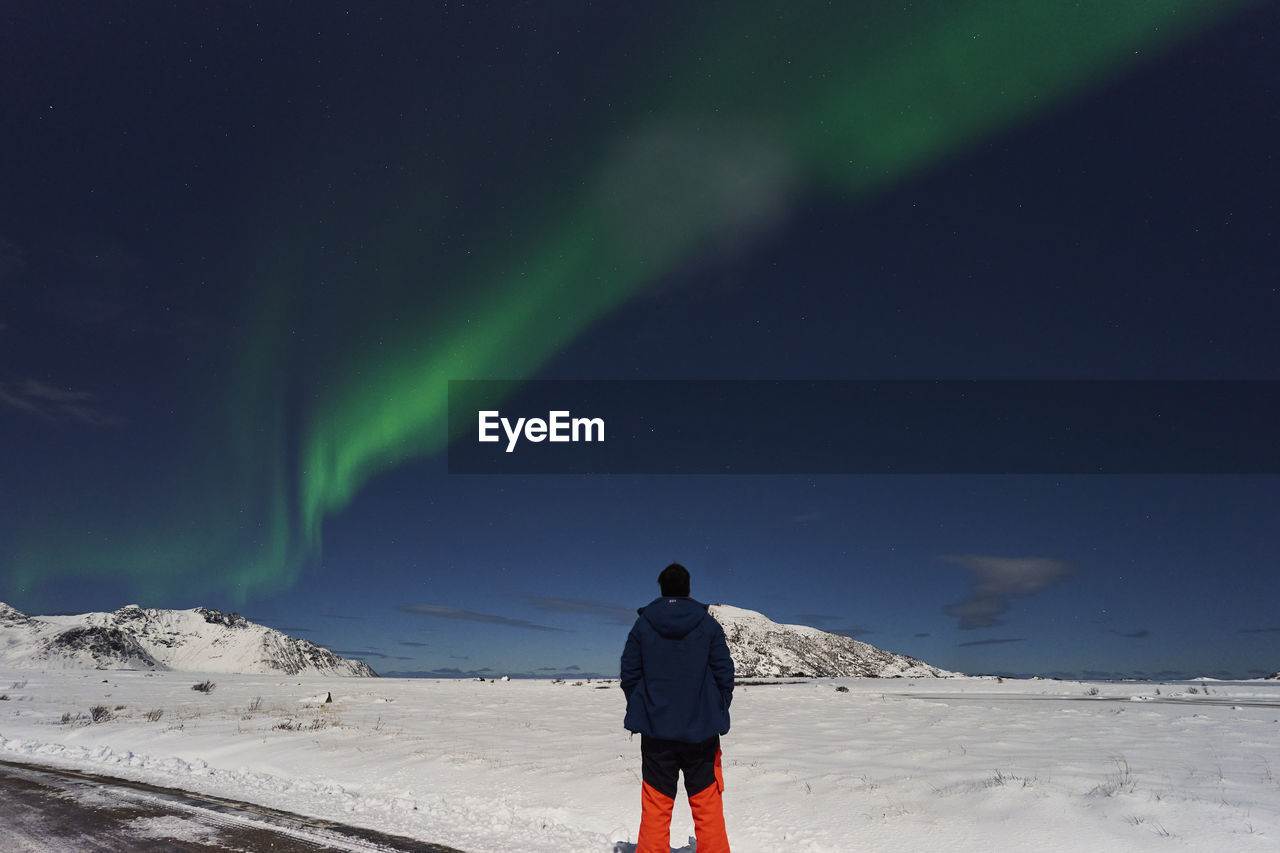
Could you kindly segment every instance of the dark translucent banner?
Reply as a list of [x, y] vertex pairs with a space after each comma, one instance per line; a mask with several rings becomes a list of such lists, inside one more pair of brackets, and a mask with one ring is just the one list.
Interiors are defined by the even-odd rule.
[[461, 381], [449, 382], [449, 472], [464, 474], [594, 473], [599, 474], [1280, 474], [1280, 382], [1240, 381]]

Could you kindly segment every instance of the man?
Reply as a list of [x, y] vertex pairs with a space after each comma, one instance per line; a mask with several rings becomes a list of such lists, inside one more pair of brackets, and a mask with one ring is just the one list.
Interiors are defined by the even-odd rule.
[[621, 660], [621, 685], [627, 700], [624, 728], [641, 734], [642, 772], [642, 818], [636, 853], [669, 853], [671, 821], [678, 776], [682, 771], [694, 821], [698, 853], [729, 853], [722, 807], [723, 782], [719, 736], [728, 732], [735, 670], [722, 627], [710, 616], [707, 606], [690, 598], [690, 572], [675, 562], [664, 569], [658, 579], [662, 595], [642, 609], [628, 637]]

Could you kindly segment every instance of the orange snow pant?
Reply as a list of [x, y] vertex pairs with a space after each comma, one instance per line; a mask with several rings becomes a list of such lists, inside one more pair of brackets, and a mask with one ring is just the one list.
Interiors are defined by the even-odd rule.
[[670, 853], [670, 828], [679, 772], [683, 775], [694, 822], [698, 853], [730, 853], [723, 813], [721, 794], [724, 788], [719, 737], [698, 743], [664, 740], [642, 735], [641, 743], [642, 763], [642, 815], [638, 843], [635, 853]]

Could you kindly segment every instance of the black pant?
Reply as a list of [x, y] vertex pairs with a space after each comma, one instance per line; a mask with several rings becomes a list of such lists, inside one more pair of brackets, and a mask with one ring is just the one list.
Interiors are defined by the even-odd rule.
[[674, 799], [678, 789], [678, 773], [683, 773], [686, 793], [691, 798], [716, 782], [716, 759], [720, 744], [718, 736], [696, 743], [660, 739], [641, 734], [642, 772], [643, 781], [656, 790]]

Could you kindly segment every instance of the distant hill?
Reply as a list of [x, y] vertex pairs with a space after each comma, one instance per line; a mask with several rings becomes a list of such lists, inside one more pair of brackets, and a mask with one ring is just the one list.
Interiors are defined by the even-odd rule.
[[0, 667], [28, 669], [166, 670], [212, 673], [274, 674], [376, 677], [376, 673], [364, 662], [343, 658], [328, 649], [249, 621], [241, 616], [204, 608], [185, 610], [143, 609], [133, 604], [109, 613], [89, 613], [71, 616], [28, 616], [0, 602]]
[[710, 606], [710, 613], [724, 628], [738, 678], [787, 677], [952, 677], [959, 674], [940, 669], [908, 656], [892, 653], [842, 635], [828, 633], [812, 627], [780, 624], [755, 611], [718, 604]]

